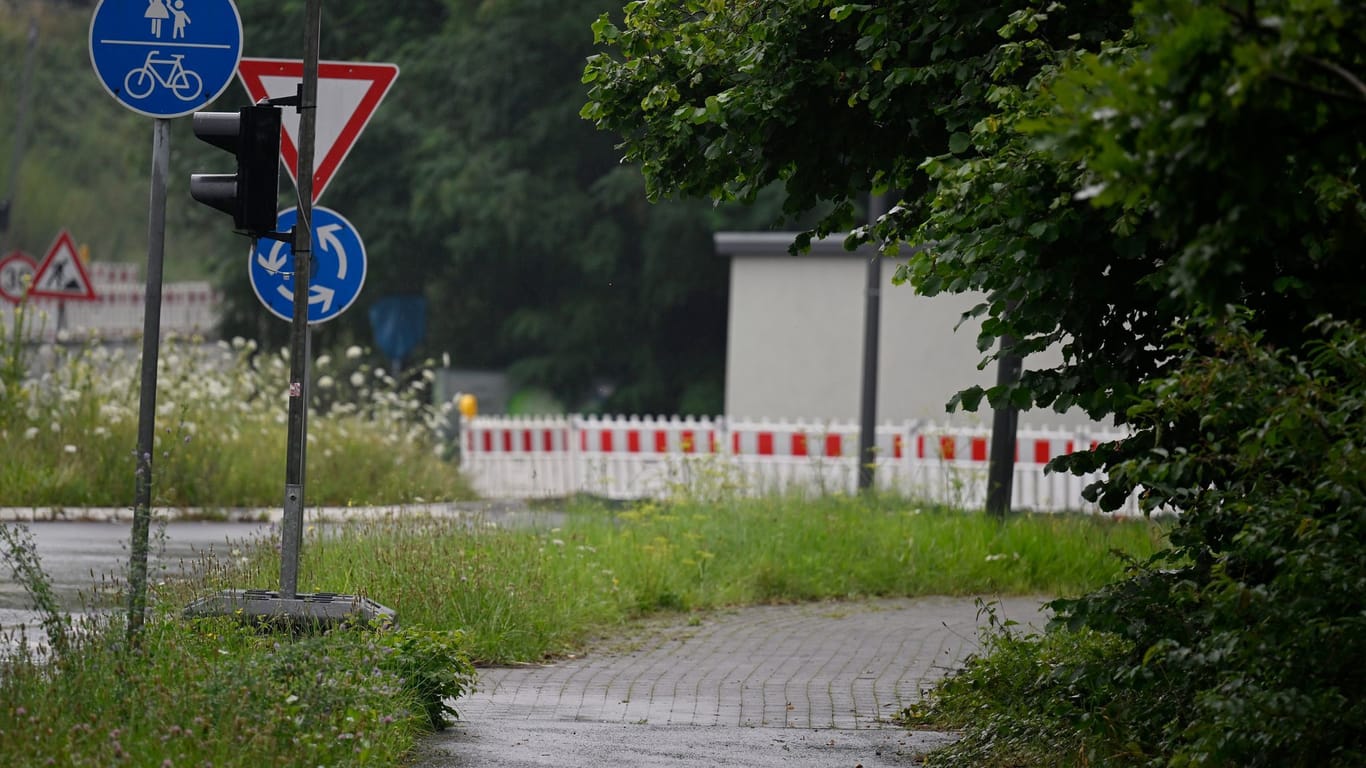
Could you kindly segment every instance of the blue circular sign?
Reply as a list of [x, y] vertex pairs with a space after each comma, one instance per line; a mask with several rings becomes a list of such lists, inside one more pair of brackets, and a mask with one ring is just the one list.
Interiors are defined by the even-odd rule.
[[195, 112], [217, 98], [233, 79], [241, 56], [243, 35], [240, 17], [233, 0], [99, 0], [90, 26], [89, 47], [92, 64], [105, 90], [132, 111], [156, 118], [178, 117]]
[[[308, 323], [315, 324], [330, 320], [348, 309], [359, 295], [366, 276], [367, 262], [364, 246], [354, 226], [336, 211], [316, 205], [313, 209], [312, 248], [313, 273], [308, 285]], [[277, 317], [289, 322], [293, 315], [295, 276], [292, 244], [263, 238], [256, 241], [250, 254], [249, 275], [253, 290], [264, 306]], [[298, 208], [290, 208], [279, 213], [277, 231], [289, 231], [298, 220]]]

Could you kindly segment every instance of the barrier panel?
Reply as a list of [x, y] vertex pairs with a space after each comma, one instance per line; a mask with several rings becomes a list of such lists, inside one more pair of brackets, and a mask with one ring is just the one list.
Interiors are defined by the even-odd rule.
[[[463, 421], [461, 436], [462, 469], [477, 492], [488, 498], [550, 498], [586, 493], [613, 499], [661, 498], [677, 493], [750, 495], [796, 491], [819, 494], [857, 492], [859, 426], [845, 422], [775, 422], [760, 420], [658, 416], [566, 416], [546, 417], [476, 417]], [[877, 426], [875, 480], [879, 489], [929, 501], [974, 509], [985, 505], [990, 430], [907, 422]], [[1050, 459], [1125, 436], [1118, 432], [1084, 432], [1024, 426], [1017, 431], [1011, 507], [1044, 511], [1095, 510], [1080, 494], [1098, 475], [1079, 477], [1043, 471]], [[1119, 514], [1139, 514], [1136, 498], [1131, 498]]]
[[[144, 330], [145, 287], [135, 266], [97, 263], [90, 264], [91, 279], [97, 298], [93, 301], [67, 301], [45, 297], [32, 297], [25, 302], [25, 337], [32, 342], [51, 342], [65, 338], [80, 339], [95, 338], [106, 341], [123, 341], [139, 338]], [[214, 336], [217, 332], [223, 299], [210, 283], [201, 281], [167, 282], [162, 289], [160, 330], [162, 334]], [[15, 307], [7, 301], [0, 301], [0, 328], [12, 328], [15, 321]], [[64, 327], [59, 329], [59, 316], [63, 318]]]

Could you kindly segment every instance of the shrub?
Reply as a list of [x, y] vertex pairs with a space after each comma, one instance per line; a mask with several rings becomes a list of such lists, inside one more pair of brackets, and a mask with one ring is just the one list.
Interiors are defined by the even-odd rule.
[[415, 628], [403, 628], [381, 634], [381, 645], [390, 650], [380, 667], [396, 674], [402, 679], [404, 687], [423, 707], [429, 726], [434, 730], [441, 730], [450, 724], [448, 717], [457, 719], [458, 713], [448, 702], [473, 690], [476, 673], [468, 652], [465, 633], [457, 630], [444, 631]]
[[[1044, 743], [1069, 730], [1082, 737], [1081, 762], [1122, 765], [1343, 766], [1366, 764], [1366, 673], [1361, 662], [1366, 658], [1366, 452], [1366, 334], [1359, 325], [1322, 319], [1307, 330], [1308, 342], [1296, 350], [1272, 348], [1238, 319], [1223, 328], [1193, 322], [1181, 330], [1183, 358], [1170, 376], [1151, 385], [1130, 415], [1141, 431], [1119, 450], [1130, 457], [1114, 466], [1102, 493], [1119, 495], [1141, 488], [1146, 509], [1180, 509], [1169, 548], [1131, 567], [1127, 577], [1079, 599], [1057, 601], [1053, 636], [1038, 642], [1000, 641], [921, 718], [951, 720], [973, 701], [958, 691], [996, 686], [1007, 692], [1020, 689], [1014, 678], [1030, 680], [1037, 710], [1027, 716], [994, 718], [989, 724], [1021, 729]], [[1052, 656], [1057, 644], [1086, 642], [1098, 632], [1107, 652]], [[1009, 714], [1010, 694], [999, 710]]]

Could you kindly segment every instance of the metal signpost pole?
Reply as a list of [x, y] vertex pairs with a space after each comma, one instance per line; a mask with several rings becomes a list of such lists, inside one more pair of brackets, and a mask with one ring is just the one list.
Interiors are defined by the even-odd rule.
[[134, 515], [130, 561], [130, 592], [128, 634], [132, 640], [142, 628], [146, 603], [148, 544], [150, 524], [158, 357], [166, 217], [165, 212], [169, 154], [169, 120], [156, 118], [153, 122], [153, 141], [148, 233], [148, 249], [141, 368], [141, 381], [136, 469]]
[[308, 0], [306, 6], [304, 67], [300, 111], [298, 164], [297, 168], [298, 218], [294, 231], [294, 269], [293, 312], [291, 320], [291, 365], [289, 393], [286, 481], [282, 532], [281, 597], [292, 600], [297, 596], [299, 555], [302, 539], [305, 502], [305, 481], [309, 379], [310, 335], [308, 323], [309, 285], [312, 269], [312, 211], [314, 152], [316, 129], [317, 79], [321, 18], [321, 0]]
[[[881, 254], [875, 250], [867, 264], [861, 400], [860, 413], [858, 490], [862, 492], [873, 488], [876, 463], [876, 425], [878, 361], [881, 277], [882, 273]], [[886, 195], [869, 195], [868, 224], [873, 226], [886, 210]]]
[[92, 16], [88, 43], [92, 66], [105, 91], [128, 109], [154, 119], [146, 281], [134, 511], [130, 564], [129, 639], [135, 639], [143, 624], [146, 599], [147, 547], [150, 523], [155, 435], [156, 377], [158, 359], [169, 152], [169, 119], [193, 113], [224, 92], [234, 72], [241, 54], [241, 19], [232, 0], [220, 0], [197, 7], [194, 27], [188, 34], [183, 26], [162, 25], [159, 18], [149, 22], [143, 10], [133, 4], [99, 0]]

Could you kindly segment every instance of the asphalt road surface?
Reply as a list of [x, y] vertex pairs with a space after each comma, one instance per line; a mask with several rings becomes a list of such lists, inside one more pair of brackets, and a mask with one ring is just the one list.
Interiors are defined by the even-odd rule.
[[[97, 590], [106, 590], [125, 583], [129, 563], [132, 523], [76, 522], [35, 522], [25, 524], [32, 537], [41, 563], [63, 608], [78, 614]], [[269, 525], [259, 523], [207, 522], [172, 522], [161, 526], [154, 525], [149, 540], [149, 581], [179, 575], [199, 566], [205, 558], [231, 557], [244, 543], [269, 534]], [[36, 629], [38, 617], [24, 588], [13, 576], [7, 556], [0, 570], [0, 634], [12, 632], [21, 623]]]

